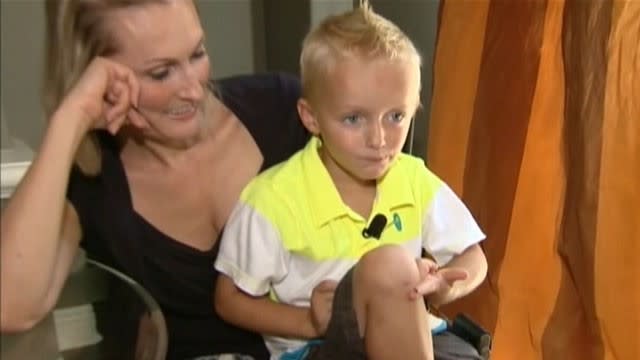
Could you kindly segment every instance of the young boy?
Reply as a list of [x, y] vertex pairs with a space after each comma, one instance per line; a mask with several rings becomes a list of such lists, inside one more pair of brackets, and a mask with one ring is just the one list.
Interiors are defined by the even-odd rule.
[[[420, 77], [420, 57], [411, 41], [393, 24], [375, 13], [366, 5], [345, 14], [328, 18], [305, 38], [301, 58], [303, 95], [297, 107], [305, 127], [315, 135], [305, 148], [285, 162], [266, 171], [249, 184], [227, 223], [215, 267], [222, 273], [217, 284], [215, 302], [218, 313], [231, 323], [263, 333], [273, 359], [433, 359], [434, 345], [436, 357], [478, 359], [471, 346], [442, 329], [443, 321], [429, 315], [424, 300], [435, 306], [468, 294], [482, 281], [486, 273], [486, 261], [478, 243], [484, 236], [467, 209], [451, 190], [426, 168], [423, 160], [401, 153], [413, 117], [419, 105]], [[423, 247], [434, 261], [420, 258]], [[467, 353], [467, 357], [452, 356]]]

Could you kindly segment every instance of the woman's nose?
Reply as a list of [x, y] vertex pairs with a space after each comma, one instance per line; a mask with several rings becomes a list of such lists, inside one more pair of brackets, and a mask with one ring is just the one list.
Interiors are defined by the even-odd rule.
[[186, 99], [191, 100], [197, 101], [202, 99], [204, 95], [204, 86], [195, 72], [195, 71], [188, 69], [185, 71], [185, 75], [180, 93], [180, 96]]

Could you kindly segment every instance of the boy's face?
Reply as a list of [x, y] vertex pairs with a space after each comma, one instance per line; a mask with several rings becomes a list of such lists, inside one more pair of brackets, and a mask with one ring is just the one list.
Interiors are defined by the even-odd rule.
[[335, 182], [341, 179], [351, 179], [364, 183], [375, 181], [384, 175], [401, 150], [406, 140], [411, 121], [419, 104], [420, 78], [420, 70], [418, 64], [406, 60], [370, 59], [351, 58], [347, 60], [337, 61], [319, 86], [314, 101], [301, 100], [299, 106], [300, 114], [305, 125], [313, 134], [321, 136], [323, 144], [319, 154]]

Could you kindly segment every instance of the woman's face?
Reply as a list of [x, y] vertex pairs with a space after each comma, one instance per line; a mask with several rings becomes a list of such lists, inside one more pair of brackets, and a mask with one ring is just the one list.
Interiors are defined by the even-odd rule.
[[138, 105], [139, 112], [147, 120], [147, 126], [142, 130], [145, 137], [153, 141], [165, 144], [178, 144], [189, 143], [199, 135], [204, 123], [204, 105], [207, 94], [206, 85], [209, 79], [210, 64], [204, 43], [204, 34], [193, 2], [184, 0], [172, 0], [165, 3], [155, 3], [115, 10], [109, 17], [109, 28], [115, 40], [117, 51], [110, 58], [131, 68], [137, 75], [140, 85], [140, 95]]

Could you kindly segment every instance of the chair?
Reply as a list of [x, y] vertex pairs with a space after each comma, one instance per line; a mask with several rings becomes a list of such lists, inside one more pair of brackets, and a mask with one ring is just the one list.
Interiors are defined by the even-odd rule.
[[1, 345], [0, 358], [4, 360], [21, 359], [59, 359], [112, 359], [161, 360], [165, 358], [167, 350], [168, 336], [164, 317], [158, 304], [145, 289], [132, 279], [118, 271], [94, 260], [84, 258], [84, 252], [81, 251], [67, 280], [54, 310], [33, 328], [25, 332], [14, 334], [4, 334], [0, 337]]

